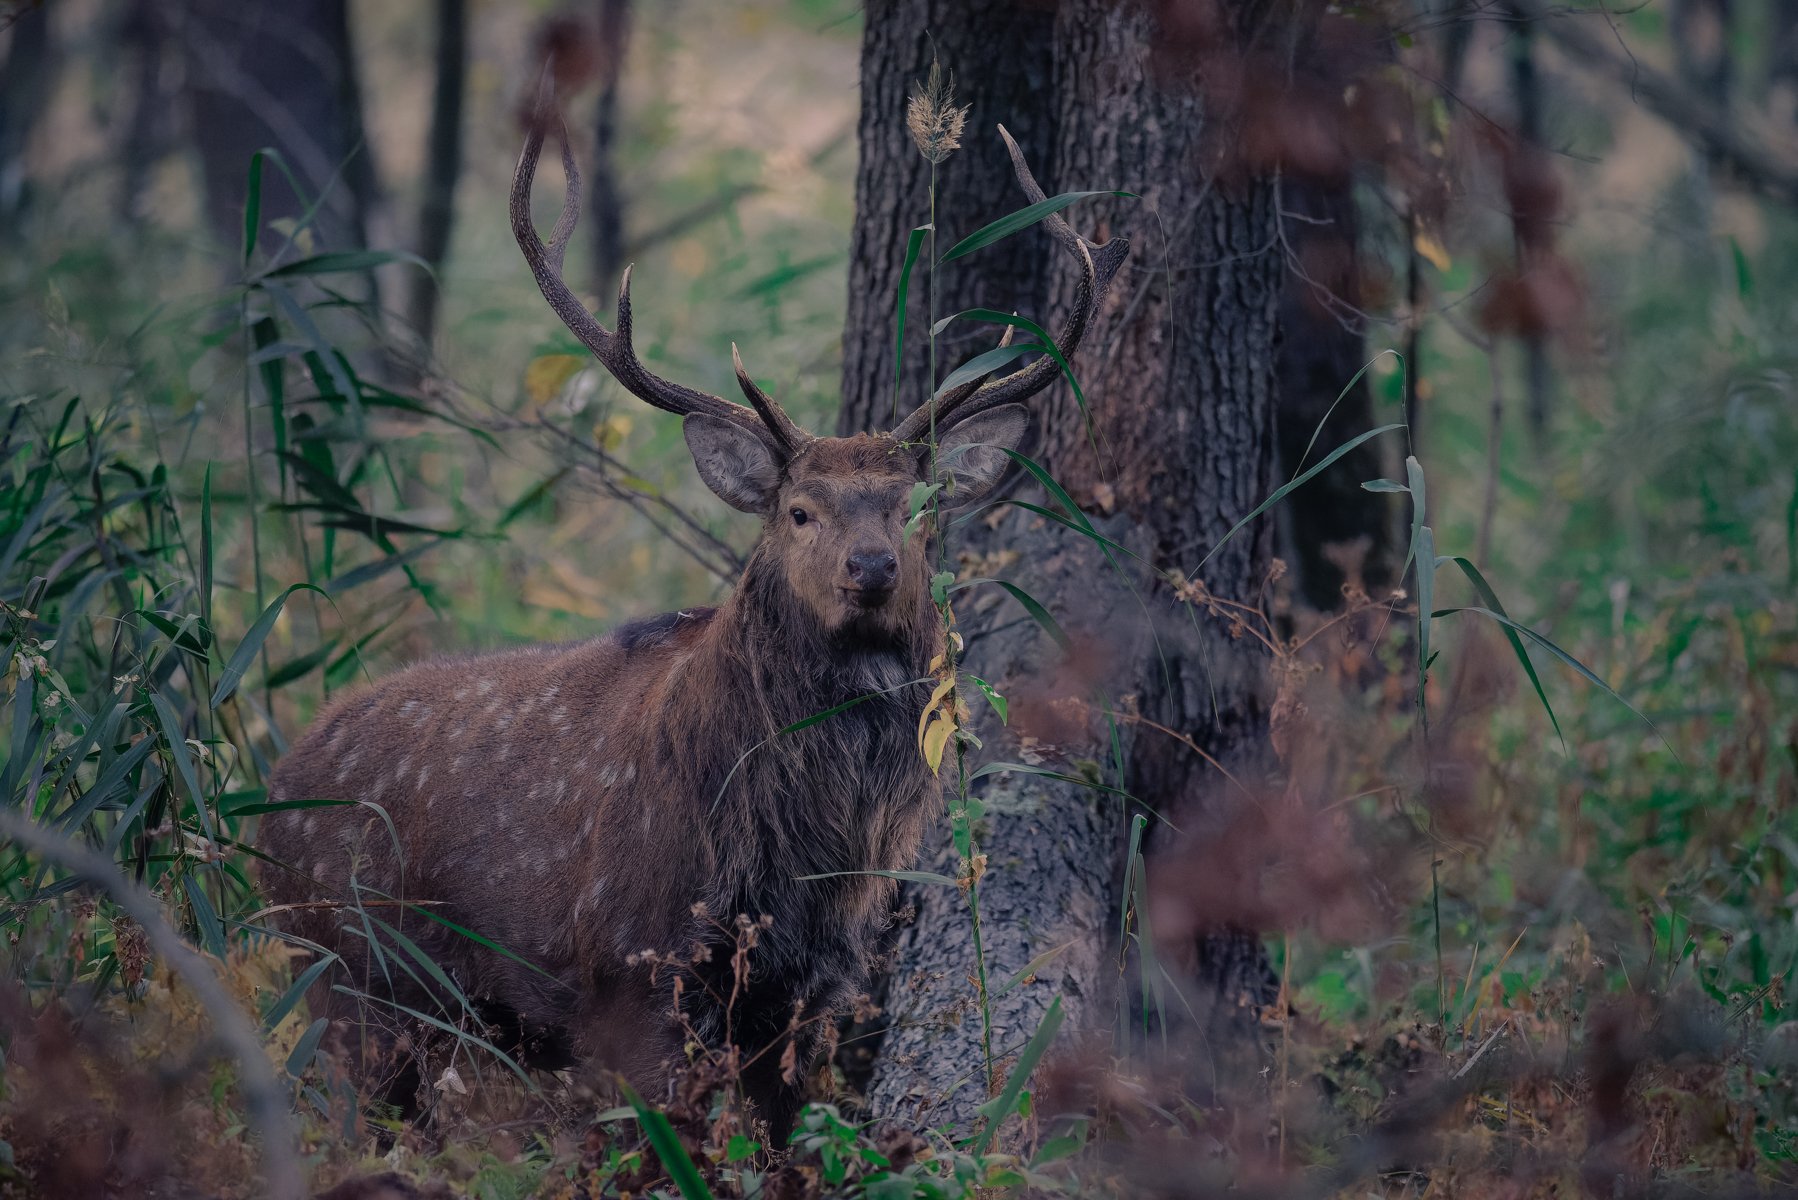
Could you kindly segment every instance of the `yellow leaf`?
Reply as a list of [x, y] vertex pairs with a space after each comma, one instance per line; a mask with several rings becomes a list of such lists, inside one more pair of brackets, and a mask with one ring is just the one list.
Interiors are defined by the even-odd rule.
[[1439, 271], [1447, 272], [1452, 264], [1452, 259], [1441, 243], [1431, 234], [1420, 229], [1414, 236], [1413, 248]]
[[572, 377], [586, 366], [588, 360], [584, 356], [553, 354], [536, 357], [527, 365], [525, 373], [525, 392], [534, 406], [541, 407], [553, 400]]
[[941, 713], [936, 713], [937, 718], [923, 735], [921, 745], [925, 759], [932, 772], [936, 772], [940, 767], [947, 741], [953, 729], [953, 722]]
[[947, 675], [939, 680], [921, 715], [918, 730], [919, 745], [923, 745], [926, 725], [933, 713], [938, 709], [939, 703], [954, 686], [955, 680], [953, 675]]
[[617, 450], [634, 425], [628, 415], [618, 414], [609, 417], [595, 426], [594, 434], [596, 442], [607, 451]]

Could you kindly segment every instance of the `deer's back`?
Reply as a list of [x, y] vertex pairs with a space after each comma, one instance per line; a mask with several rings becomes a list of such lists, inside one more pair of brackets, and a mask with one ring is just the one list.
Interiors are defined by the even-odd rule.
[[[361, 921], [355, 907], [397, 926], [454, 973], [465, 991], [503, 997], [525, 1017], [551, 1022], [562, 1017], [572, 991], [405, 910], [401, 902], [424, 903], [574, 985], [581, 976], [579, 931], [620, 896], [653, 909], [656, 897], [628, 875], [650, 858], [640, 840], [681, 822], [644, 820], [675, 798], [648, 738], [644, 710], [667, 685], [670, 663], [685, 654], [711, 618], [704, 609], [653, 617], [591, 642], [521, 649], [416, 665], [339, 699], [321, 714], [275, 771], [270, 800], [339, 802], [275, 813], [264, 822], [259, 847], [280, 865], [263, 868], [264, 887], [276, 904], [301, 905], [283, 914], [287, 928], [360, 962], [361, 939], [338, 932]], [[661, 864], [694, 848], [671, 837]], [[673, 919], [639, 911], [635, 927]]]

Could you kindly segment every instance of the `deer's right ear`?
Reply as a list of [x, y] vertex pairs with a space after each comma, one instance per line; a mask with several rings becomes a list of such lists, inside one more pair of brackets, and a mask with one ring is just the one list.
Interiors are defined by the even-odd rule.
[[746, 513], [763, 516], [772, 504], [779, 489], [780, 467], [767, 443], [750, 429], [705, 413], [687, 415], [683, 423], [683, 433], [700, 475], [709, 488], [730, 506]]

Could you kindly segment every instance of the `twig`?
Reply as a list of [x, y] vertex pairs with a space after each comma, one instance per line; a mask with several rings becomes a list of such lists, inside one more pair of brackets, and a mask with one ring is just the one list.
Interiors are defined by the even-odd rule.
[[143, 929], [157, 955], [188, 985], [212, 1020], [215, 1038], [238, 1063], [238, 1080], [253, 1122], [261, 1135], [266, 1193], [272, 1200], [302, 1200], [308, 1194], [303, 1167], [297, 1152], [297, 1134], [284, 1090], [279, 1084], [257, 1030], [221, 984], [210, 964], [192, 949], [166, 921], [156, 900], [125, 877], [111, 860], [79, 844], [55, 834], [15, 812], [0, 810], [0, 833], [34, 853], [108, 893], [116, 905]]
[[1508, 1018], [1498, 1025], [1476, 1050], [1472, 1056], [1451, 1076], [1451, 1080], [1458, 1080], [1467, 1074], [1485, 1054], [1501, 1035], [1505, 1033], [1510, 1023]]

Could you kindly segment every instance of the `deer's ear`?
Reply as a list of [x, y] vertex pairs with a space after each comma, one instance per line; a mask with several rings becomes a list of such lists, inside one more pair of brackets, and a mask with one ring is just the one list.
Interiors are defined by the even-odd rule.
[[1005, 404], [975, 415], [954, 425], [942, 434], [937, 448], [940, 472], [953, 480], [945, 495], [951, 504], [960, 506], [982, 497], [997, 483], [1011, 462], [1006, 450], [1015, 450], [1022, 441], [1028, 426], [1028, 413], [1022, 404]]
[[780, 468], [766, 442], [751, 431], [722, 418], [697, 412], [686, 417], [683, 423], [683, 433], [700, 475], [709, 488], [730, 506], [746, 513], [763, 516], [773, 502], [779, 489]]

